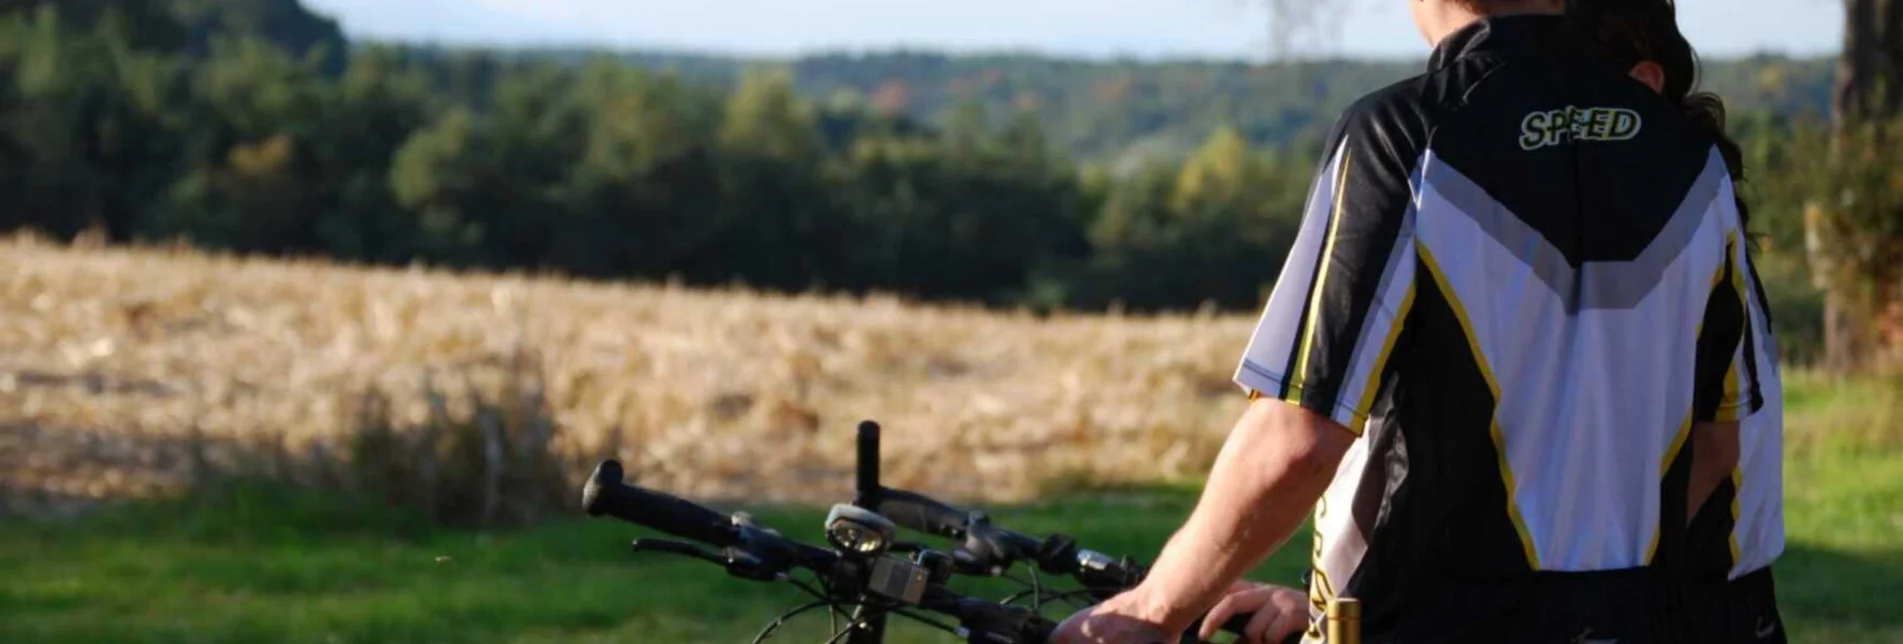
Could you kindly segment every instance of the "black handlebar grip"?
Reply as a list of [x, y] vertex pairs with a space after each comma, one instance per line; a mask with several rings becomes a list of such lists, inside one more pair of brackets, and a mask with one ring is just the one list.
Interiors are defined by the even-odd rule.
[[[1236, 642], [1243, 642], [1250, 621], [1255, 617], [1256, 613], [1241, 613], [1232, 616], [1224, 622], [1219, 630], [1223, 632], [1237, 636]], [[1196, 635], [1202, 627], [1200, 620], [1188, 631], [1183, 634], [1182, 642], [1202, 642]], [[1277, 644], [1299, 644], [1304, 633], [1298, 632]]]
[[885, 489], [878, 494], [874, 510], [900, 526], [912, 530], [954, 539], [964, 538], [968, 525], [968, 517], [966, 513], [924, 496], [903, 490]]
[[1239, 613], [1226, 620], [1221, 627], [1222, 631], [1237, 635], [1242, 635], [1246, 633], [1246, 629], [1256, 613]]
[[731, 518], [711, 509], [664, 493], [646, 490], [623, 483], [624, 472], [621, 463], [608, 459], [598, 466], [583, 489], [584, 510], [591, 516], [607, 515], [674, 535], [718, 547], [734, 546], [738, 541]]

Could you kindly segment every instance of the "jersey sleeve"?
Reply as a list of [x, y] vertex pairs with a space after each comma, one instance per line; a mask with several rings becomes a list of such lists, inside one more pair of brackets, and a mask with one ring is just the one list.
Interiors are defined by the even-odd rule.
[[1296, 239], [1236, 373], [1235, 380], [1251, 397], [1271, 397], [1308, 408], [1360, 433], [1371, 411], [1413, 300], [1416, 257], [1412, 231], [1416, 158], [1407, 125], [1376, 111], [1351, 111], [1336, 127], [1333, 146], [1317, 175]]
[[1731, 222], [1725, 244], [1723, 264], [1714, 278], [1697, 341], [1694, 395], [1694, 419], [1700, 422], [1725, 422], [1743, 420], [1760, 410], [1764, 404], [1760, 381], [1761, 330], [1754, 327], [1763, 323], [1751, 310], [1759, 292], [1754, 288], [1755, 277], [1741, 229], [1736, 223], [1731, 194], [1728, 188], [1718, 198], [1721, 221]]

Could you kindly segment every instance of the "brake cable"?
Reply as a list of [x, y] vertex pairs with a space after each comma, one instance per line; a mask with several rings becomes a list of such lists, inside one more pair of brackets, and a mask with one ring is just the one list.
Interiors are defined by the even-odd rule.
[[787, 621], [800, 614], [820, 607], [837, 608], [837, 604], [830, 601], [814, 601], [796, 608], [781, 615], [767, 626], [752, 640], [752, 644], [760, 644], [771, 638], [776, 631]]

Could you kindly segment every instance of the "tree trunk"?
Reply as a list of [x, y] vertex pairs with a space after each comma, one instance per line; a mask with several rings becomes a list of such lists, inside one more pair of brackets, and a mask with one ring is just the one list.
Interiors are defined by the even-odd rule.
[[1834, 116], [1839, 125], [1869, 119], [1881, 119], [1896, 115], [1903, 106], [1903, 3], [1896, 0], [1845, 0], [1846, 17], [1843, 50], [1839, 63]]
[[[1839, 61], [1833, 116], [1837, 134], [1835, 157], [1841, 158], [1844, 142], [1858, 124], [1895, 118], [1903, 111], [1903, 0], [1845, 0], [1844, 48]], [[1857, 302], [1853, 291], [1859, 286], [1829, 260], [1829, 249], [1846, 247], [1842, 242], [1832, 239], [1837, 234], [1855, 234], [1837, 227], [1825, 226], [1814, 213], [1805, 219], [1812, 246], [1812, 267], [1817, 284], [1825, 291], [1825, 368], [1839, 372], [1856, 371], [1868, 367], [1875, 348], [1872, 311], [1883, 310], [1883, 302]]]

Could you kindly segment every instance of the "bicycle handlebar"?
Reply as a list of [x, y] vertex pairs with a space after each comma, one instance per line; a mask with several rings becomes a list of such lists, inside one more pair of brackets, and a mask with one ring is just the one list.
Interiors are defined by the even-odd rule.
[[624, 471], [619, 461], [607, 460], [598, 466], [584, 487], [583, 496], [584, 510], [591, 516], [607, 515], [681, 537], [719, 547], [729, 547], [740, 544], [740, 536], [731, 517], [700, 505], [665, 493], [647, 490], [623, 483]]
[[978, 560], [974, 562], [984, 569], [1020, 560], [1034, 562], [1046, 573], [1072, 576], [1094, 589], [1114, 587], [1119, 590], [1136, 585], [1148, 571], [1129, 559], [1119, 559], [1079, 548], [1073, 539], [1060, 534], [1041, 539], [994, 526], [983, 513], [962, 510], [921, 494], [900, 489], [879, 487], [871, 496], [871, 509], [904, 528], [964, 542], [964, 551]]
[[923, 495], [901, 490], [881, 487], [878, 491], [871, 509], [907, 529], [951, 539], [962, 539], [966, 537], [969, 514]]
[[[822, 575], [867, 574], [867, 567], [845, 560], [838, 553], [788, 539], [740, 515], [722, 516], [719, 512], [665, 493], [642, 489], [622, 482], [624, 472], [618, 461], [610, 460], [600, 464], [584, 487], [584, 507], [590, 516], [609, 516], [745, 555], [754, 560], [737, 570], [738, 558], [730, 553], [725, 563], [730, 571], [752, 579], [767, 580], [797, 565]], [[1057, 625], [1029, 610], [966, 597], [940, 585], [927, 585], [918, 607], [956, 618], [972, 636], [972, 641], [994, 641], [1009, 644], [1045, 642]], [[720, 563], [719, 557], [697, 551], [688, 544], [637, 540], [635, 547], [691, 556]]]
[[[611, 459], [600, 464], [584, 486], [583, 505], [589, 516], [605, 515], [713, 546], [743, 551], [753, 559], [743, 570], [734, 568], [740, 562], [730, 556], [726, 562], [731, 572], [749, 578], [766, 580], [797, 565], [821, 574], [834, 574], [836, 567], [845, 564], [837, 553], [788, 539], [742, 515], [725, 515], [704, 506], [658, 491], [648, 490], [623, 483], [624, 471], [620, 463]], [[1044, 642], [1057, 624], [1027, 609], [966, 597], [935, 583], [927, 587], [919, 607], [958, 619], [975, 636], [995, 635], [999, 642]], [[926, 517], [934, 517], [936, 529], [916, 529], [946, 536], [994, 531], [1012, 548], [1041, 546], [1035, 540], [1006, 530], [989, 528], [982, 514], [968, 515], [961, 524], [947, 519], [954, 509], [918, 494], [887, 489], [900, 508], [915, 507], [914, 523], [893, 518], [894, 522], [909, 527], [925, 524]], [[716, 557], [692, 551], [692, 546], [647, 541], [645, 549], [683, 554], [721, 563]], [[1242, 634], [1251, 615], [1238, 615], [1225, 622], [1224, 631]], [[1074, 558], [1074, 570], [1088, 567]], [[644, 549], [639, 539], [634, 547]]]

